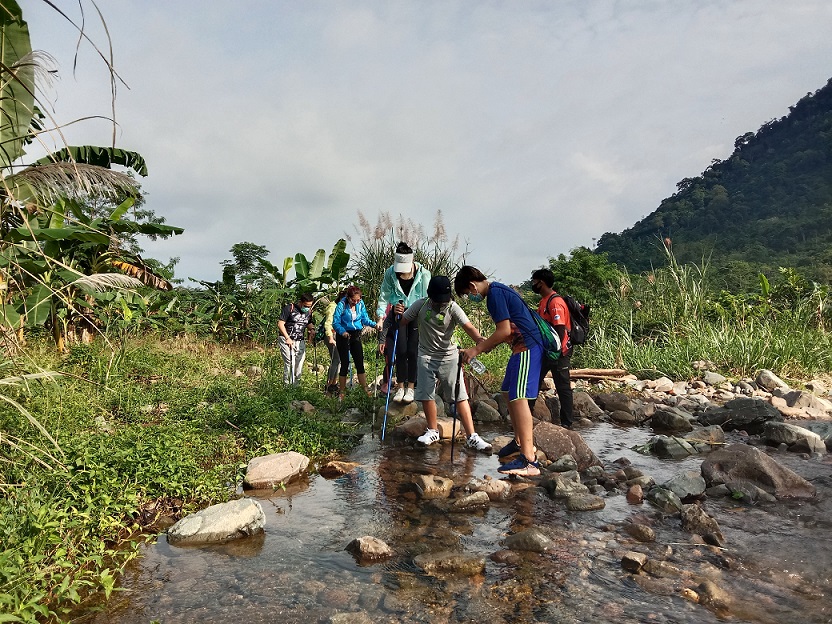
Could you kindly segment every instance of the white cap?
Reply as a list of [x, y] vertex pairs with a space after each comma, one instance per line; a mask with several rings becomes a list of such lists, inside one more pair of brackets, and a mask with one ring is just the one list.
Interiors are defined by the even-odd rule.
[[394, 253], [394, 273], [406, 273], [410, 272], [413, 266], [413, 253]]

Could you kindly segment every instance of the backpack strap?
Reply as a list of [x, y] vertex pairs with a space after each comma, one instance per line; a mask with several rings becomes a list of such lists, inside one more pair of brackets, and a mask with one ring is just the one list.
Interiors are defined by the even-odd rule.
[[549, 312], [549, 307], [553, 298], [562, 296], [555, 292], [556, 293], [551, 294], [547, 300], [544, 310], [544, 312], [548, 314]]

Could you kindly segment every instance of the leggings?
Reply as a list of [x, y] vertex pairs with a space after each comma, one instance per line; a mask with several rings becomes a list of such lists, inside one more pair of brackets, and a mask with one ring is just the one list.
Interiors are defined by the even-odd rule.
[[413, 384], [416, 382], [417, 372], [416, 361], [417, 363], [418, 341], [419, 343], [418, 328], [412, 323], [410, 323], [403, 328], [399, 330], [396, 352], [396, 360], [397, 382], [400, 383], [407, 382]]
[[354, 365], [358, 374], [364, 374], [365, 370], [364, 365], [364, 361], [363, 348], [361, 340], [361, 330], [353, 330], [349, 332], [349, 338], [339, 335], [336, 336], [336, 346], [340, 361], [340, 367], [339, 376], [346, 377], [348, 373], [349, 363], [349, 355], [351, 354]]

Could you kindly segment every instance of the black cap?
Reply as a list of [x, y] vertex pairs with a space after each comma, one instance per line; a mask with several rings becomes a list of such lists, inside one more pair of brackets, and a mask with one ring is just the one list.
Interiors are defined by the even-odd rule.
[[450, 301], [451, 297], [451, 286], [449, 278], [446, 276], [433, 276], [431, 279], [427, 288], [427, 293], [431, 300], [437, 303], [445, 303]]

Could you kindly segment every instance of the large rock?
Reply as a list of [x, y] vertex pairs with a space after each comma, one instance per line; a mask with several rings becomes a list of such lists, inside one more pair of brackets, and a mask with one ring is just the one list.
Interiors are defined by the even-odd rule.
[[825, 399], [816, 396], [810, 392], [798, 390], [793, 390], [783, 394], [782, 398], [786, 400], [788, 406], [801, 409], [811, 409], [826, 412], [832, 410], [832, 403]]
[[677, 495], [669, 490], [659, 487], [654, 487], [648, 492], [647, 497], [648, 501], [652, 503], [661, 510], [666, 513], [672, 514], [681, 511], [683, 504]]
[[826, 450], [824, 443], [819, 435], [807, 429], [797, 425], [787, 423], [771, 421], [766, 424], [762, 436], [766, 442], [776, 445], [783, 443], [789, 446], [793, 445], [802, 440], [808, 441], [811, 448]]
[[691, 415], [677, 408], [666, 406], [658, 406], [651, 420], [651, 426], [654, 431], [669, 433], [681, 433], [693, 431], [693, 427], [690, 421]]
[[352, 540], [344, 549], [352, 554], [358, 559], [366, 561], [376, 561], [388, 558], [394, 554], [392, 550], [384, 541], [372, 536], [365, 536]]
[[706, 485], [705, 481], [699, 472], [689, 471], [685, 471], [675, 475], [661, 486], [664, 488], [671, 491], [683, 500], [689, 498], [698, 497], [702, 495], [706, 489]]
[[542, 422], [535, 426], [533, 431], [535, 443], [539, 450], [543, 452], [549, 460], [554, 461], [567, 454], [572, 456], [578, 464], [578, 469], [582, 471], [593, 465], [602, 465], [599, 460], [585, 442], [579, 433], [550, 423]]
[[635, 406], [635, 402], [625, 394], [617, 392], [607, 393], [596, 395], [595, 402], [599, 405], [607, 412], [622, 411], [633, 413]]
[[448, 498], [453, 487], [454, 483], [452, 479], [436, 475], [417, 475], [413, 477], [413, 482], [421, 498], [428, 500]]
[[773, 421], [782, 421], [783, 417], [778, 409], [772, 405], [760, 399], [745, 397], [739, 397], [725, 403], [722, 407], [712, 408], [705, 411], [699, 416], [699, 422], [705, 426], [720, 425], [725, 431], [736, 430], [744, 430], [751, 434], [757, 434], [761, 433], [766, 422]]
[[506, 548], [517, 551], [527, 551], [541, 553], [549, 549], [553, 546], [553, 542], [549, 537], [542, 533], [539, 529], [533, 527], [511, 535], [505, 538], [504, 543]]
[[826, 421], [801, 421], [800, 426], [819, 435], [819, 436], [823, 441], [828, 449], [832, 450], [832, 422]]
[[811, 498], [815, 496], [816, 491], [813, 485], [789, 469], [781, 465], [764, 453], [753, 447], [743, 444], [734, 444], [725, 448], [714, 451], [704, 460], [701, 466], [702, 474], [708, 486], [746, 481], [779, 498]]
[[603, 417], [604, 412], [595, 402], [587, 392], [575, 391], [573, 394], [573, 419], [583, 418], [595, 421], [599, 420]]
[[771, 371], [763, 368], [757, 375], [756, 380], [757, 385], [770, 392], [776, 388], [788, 389], [790, 387], [786, 383]]
[[509, 481], [501, 479], [473, 479], [467, 484], [467, 489], [474, 492], [485, 492], [491, 501], [505, 500], [511, 496], [511, 485]]
[[697, 449], [690, 443], [682, 438], [670, 436], [659, 435], [652, 438], [647, 442], [650, 452], [658, 457], [666, 459], [681, 459], [697, 453]]
[[243, 484], [244, 488], [253, 489], [271, 489], [288, 483], [303, 473], [309, 465], [309, 458], [299, 453], [291, 451], [253, 458], [249, 463]]
[[566, 508], [570, 511], [591, 511], [603, 509], [605, 506], [605, 502], [603, 498], [599, 496], [590, 494], [573, 494], [566, 498]]
[[491, 404], [492, 400], [487, 401], [478, 401], [476, 404], [476, 408], [473, 414], [474, 420], [478, 422], [485, 423], [501, 422], [503, 418], [498, 409], [498, 408]]
[[436, 553], [425, 553], [414, 558], [414, 563], [430, 575], [436, 575], [457, 574], [467, 576], [474, 576], [483, 572], [485, 567], [485, 559], [477, 556], [448, 551], [444, 551]]
[[682, 526], [685, 530], [702, 536], [709, 543], [720, 546], [724, 545], [725, 539], [716, 520], [710, 516], [697, 504], [689, 504], [682, 507], [681, 514]]
[[242, 498], [225, 503], [214, 505], [181, 519], [168, 530], [167, 538], [169, 543], [174, 545], [216, 543], [220, 543], [263, 532], [265, 524], [265, 516], [259, 501], [247, 498]]
[[724, 444], [725, 440], [725, 434], [720, 425], [713, 425], [707, 427], [697, 428], [683, 436], [685, 440], [694, 446], [700, 452], [706, 451], [714, 447]]

